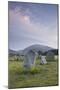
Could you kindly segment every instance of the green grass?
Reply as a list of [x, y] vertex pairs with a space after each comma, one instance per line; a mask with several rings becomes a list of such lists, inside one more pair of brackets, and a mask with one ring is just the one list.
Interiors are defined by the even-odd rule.
[[8, 65], [9, 75], [9, 88], [13, 88], [26, 87], [42, 86], [45, 86], [58, 85], [58, 69], [57, 71], [58, 67], [57, 60], [54, 61], [54, 59], [51, 63], [51, 61], [47, 63], [49, 64], [44, 65], [40, 65], [40, 62], [38, 58], [36, 61], [36, 66], [31, 68], [32, 69], [28, 70], [24, 69], [23, 65], [23, 61], [9, 61], [9, 67]]

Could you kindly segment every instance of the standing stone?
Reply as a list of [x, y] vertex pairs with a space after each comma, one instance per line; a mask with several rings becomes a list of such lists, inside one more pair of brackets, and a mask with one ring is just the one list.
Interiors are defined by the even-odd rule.
[[30, 68], [35, 65], [35, 61], [36, 57], [35, 56], [35, 51], [34, 53], [31, 49], [27, 54], [26, 52], [24, 63], [24, 67], [29, 68]]
[[46, 57], [47, 56], [42, 56], [41, 54], [41, 62], [39, 63], [43, 64], [47, 64]]

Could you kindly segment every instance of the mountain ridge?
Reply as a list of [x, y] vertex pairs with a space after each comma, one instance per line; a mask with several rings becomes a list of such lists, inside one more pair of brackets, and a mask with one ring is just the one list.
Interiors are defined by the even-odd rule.
[[34, 44], [34, 45], [29, 46], [22, 50], [14, 51], [16, 50], [9, 49], [8, 53], [9, 51], [9, 54], [14, 54], [14, 55], [18, 54], [19, 55], [24, 55], [24, 53], [26, 53], [30, 50], [35, 50], [36, 52], [40, 50], [40, 51], [44, 53], [45, 52], [50, 51], [48, 50], [52, 51], [50, 50], [54, 51], [52, 50], [57, 50], [59, 49], [55, 49], [48, 46], [38, 44]]

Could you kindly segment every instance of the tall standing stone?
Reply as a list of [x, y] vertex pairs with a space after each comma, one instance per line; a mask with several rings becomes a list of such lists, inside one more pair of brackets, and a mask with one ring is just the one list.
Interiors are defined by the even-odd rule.
[[35, 53], [35, 51], [34, 53], [31, 49], [28, 53], [26, 53], [24, 62], [24, 66], [27, 68], [30, 68], [35, 65], [35, 59], [36, 61]]

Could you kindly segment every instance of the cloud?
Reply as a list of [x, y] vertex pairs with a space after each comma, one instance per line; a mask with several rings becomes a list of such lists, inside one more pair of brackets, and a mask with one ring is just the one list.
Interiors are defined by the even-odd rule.
[[[19, 47], [18, 44], [21, 44], [22, 47], [22, 45], [25, 41], [26, 44], [27, 45], [39, 43], [42, 44], [53, 47], [57, 48], [57, 23], [56, 22], [58, 21], [52, 21], [52, 23], [48, 22], [48, 23], [47, 27], [43, 21], [43, 23], [41, 22], [33, 22], [35, 21], [31, 19], [32, 16], [31, 15], [35, 16], [33, 15], [31, 11], [28, 10], [30, 9], [26, 9], [24, 12], [20, 7], [17, 7], [13, 9], [9, 9], [9, 42], [11, 45], [12, 47], [13, 45], [14, 41], [16, 45], [17, 43], [17, 49]], [[27, 44], [26, 42], [28, 41], [28, 42]], [[39, 18], [38, 16], [37, 18]]]

